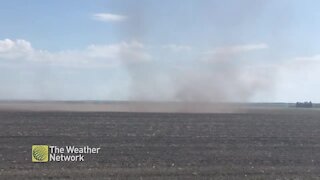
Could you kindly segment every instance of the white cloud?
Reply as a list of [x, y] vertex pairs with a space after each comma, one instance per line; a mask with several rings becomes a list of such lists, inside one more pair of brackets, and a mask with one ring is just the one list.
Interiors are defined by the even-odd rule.
[[32, 48], [31, 43], [25, 40], [14, 40], [7, 39], [0, 41], [0, 61], [17, 60], [28, 62], [57, 65], [66, 66], [110, 66], [117, 65], [121, 63], [135, 63], [148, 61], [152, 58], [146, 51], [145, 47], [142, 43], [134, 41], [130, 42], [124, 42], [113, 44], [101, 45], [93, 44], [82, 50], [64, 51], [56, 52], [52, 52], [44, 50], [40, 50]]
[[140, 62], [147, 61], [151, 59], [151, 56], [145, 52], [145, 48], [143, 44], [139, 42], [134, 41], [129, 43], [125, 42], [122, 42], [118, 44], [106, 45], [90, 45], [87, 49], [87, 53], [89, 57], [96, 58], [101, 58], [118, 59], [118, 58], [125, 62]]
[[106, 13], [95, 13], [97, 14], [93, 14], [93, 18], [96, 20], [106, 22], [120, 22], [125, 20], [128, 18], [125, 16], [116, 14]]
[[268, 47], [268, 45], [264, 43], [260, 43], [258, 44], [249, 44], [233, 46], [223, 47], [215, 48], [215, 49], [211, 51], [207, 51], [206, 53], [211, 54], [220, 54], [224, 55], [240, 53], [252, 51], [257, 50], [267, 49]]
[[164, 45], [163, 48], [168, 49], [175, 52], [185, 51], [189, 51], [193, 49], [192, 48], [191, 46], [183, 45], [171, 44], [167, 44], [169, 45]]
[[304, 62], [310, 61], [308, 62], [316, 61], [320, 62], [320, 54], [316, 54], [318, 55], [309, 56], [299, 57], [294, 58], [294, 61], [306, 61]]
[[14, 41], [9, 39], [3, 39], [5, 40], [0, 40], [0, 58], [13, 59], [28, 56], [33, 52], [33, 49], [30, 43], [27, 41], [19, 39]]

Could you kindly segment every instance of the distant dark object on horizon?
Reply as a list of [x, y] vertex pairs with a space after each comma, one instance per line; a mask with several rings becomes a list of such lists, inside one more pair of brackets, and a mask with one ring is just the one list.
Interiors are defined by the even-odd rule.
[[312, 108], [313, 106], [313, 105], [311, 101], [309, 102], [298, 102], [296, 103], [296, 107], [301, 108]]

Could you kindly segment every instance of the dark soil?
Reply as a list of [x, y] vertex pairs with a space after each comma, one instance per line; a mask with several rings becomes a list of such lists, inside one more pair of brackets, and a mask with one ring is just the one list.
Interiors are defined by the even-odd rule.
[[[291, 113], [269, 113], [213, 114], [142, 113], [82, 112], [0, 112], [0, 179], [320, 179], [320, 113], [298, 110], [301, 112]], [[32, 144], [44, 144], [62, 146], [74, 145], [79, 146], [101, 147], [100, 153], [86, 156], [85, 162], [63, 162], [31, 163], [31, 148]]]

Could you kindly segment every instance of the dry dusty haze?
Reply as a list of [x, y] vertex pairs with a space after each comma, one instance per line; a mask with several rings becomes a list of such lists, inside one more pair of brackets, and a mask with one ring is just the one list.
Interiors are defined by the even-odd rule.
[[165, 112], [170, 112], [199, 113], [224, 113], [241, 112], [245, 112], [245, 109], [239, 105], [231, 104], [197, 103], [180, 103], [158, 102], [95, 102], [0, 102], [0, 111], [63, 111], [86, 112]]
[[264, 110], [270, 110], [282, 108], [286, 108], [290, 104], [282, 103], [275, 104], [261, 103], [216, 103], [194, 102], [146, 102], [138, 101], [134, 102], [122, 101], [65, 101], [2, 101], [0, 104], [0, 111], [64, 111], [87, 112], [158, 112], [171, 113], [169, 112], [182, 113], [244, 113], [255, 110], [257, 113], [259, 109]]

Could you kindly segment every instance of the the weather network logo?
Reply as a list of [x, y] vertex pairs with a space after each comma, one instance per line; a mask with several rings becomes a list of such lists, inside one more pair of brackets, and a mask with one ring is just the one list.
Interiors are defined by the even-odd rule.
[[49, 146], [47, 145], [33, 145], [32, 148], [32, 162], [48, 162], [49, 150]]
[[32, 145], [32, 162], [81, 162], [85, 161], [85, 156], [87, 155], [94, 154], [98, 154], [101, 148], [100, 147], [80, 146], [82, 147], [70, 146], [65, 146], [45, 145]]

